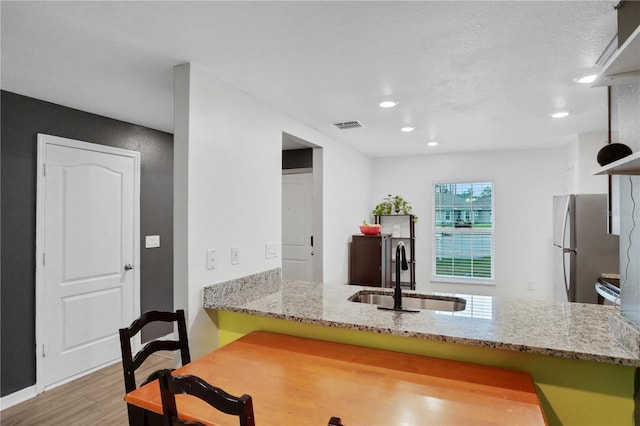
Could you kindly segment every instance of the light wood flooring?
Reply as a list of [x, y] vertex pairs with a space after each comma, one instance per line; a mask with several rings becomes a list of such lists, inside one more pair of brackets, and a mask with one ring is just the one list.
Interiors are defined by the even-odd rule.
[[[125, 395], [123, 377], [122, 366], [120, 362], [43, 393], [29, 400], [9, 408], [0, 412], [0, 422], [1, 426], [18, 425], [28, 425], [32, 426], [41, 425], [51, 426], [64, 425], [128, 425], [126, 404], [123, 399]], [[162, 356], [152, 355], [136, 373], [138, 384], [142, 381], [153, 371], [164, 368], [174, 368], [174, 362], [172, 358]]]

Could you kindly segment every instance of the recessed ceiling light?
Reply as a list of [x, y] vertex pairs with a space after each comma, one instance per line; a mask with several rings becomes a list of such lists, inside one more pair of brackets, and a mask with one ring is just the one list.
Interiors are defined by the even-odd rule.
[[586, 84], [593, 83], [596, 79], [598, 75], [599, 74], [588, 74], [590, 75], [586, 75], [575, 80], [579, 83]]
[[430, 141], [426, 144], [430, 147], [434, 147], [438, 145], [438, 142], [436, 141]]
[[400, 131], [404, 132], [409, 133], [407, 132], [411, 132], [415, 129], [413, 127], [407, 126], [400, 129], [402, 130]]
[[560, 112], [553, 113], [552, 112], [551, 117], [556, 118], [563, 118], [568, 116], [569, 114], [569, 112], [567, 111], [558, 111]]
[[391, 108], [396, 106], [397, 104], [397, 102], [389, 100], [390, 101], [384, 101], [379, 104], [380, 107], [385, 108]]

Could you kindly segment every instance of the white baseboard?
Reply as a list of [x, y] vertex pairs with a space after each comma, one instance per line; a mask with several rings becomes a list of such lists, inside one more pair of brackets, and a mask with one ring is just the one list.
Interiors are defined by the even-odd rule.
[[[37, 385], [34, 385], [15, 392], [0, 399], [0, 410], [3, 410], [20, 403], [35, 397], [39, 394]], [[100, 365], [67, 378], [55, 383], [46, 386], [43, 391], [45, 392], [84, 376], [121, 361], [120, 357], [116, 359]]]
[[53, 389], [57, 387], [65, 384], [102, 369], [114, 364], [121, 362], [121, 356], [115, 359], [102, 364], [61, 380], [45, 386], [44, 389], [45, 392]]
[[37, 395], [36, 386], [34, 385], [15, 392], [4, 397], [0, 398], [0, 410], [4, 410], [34, 397]]
[[[0, 398], [0, 410], [4, 410], [20, 403], [28, 400], [38, 395], [36, 384], [29, 387], [22, 389], [4, 397]], [[106, 367], [121, 361], [120, 357], [108, 362], [55, 383], [47, 386], [44, 391], [49, 390]], [[175, 358], [173, 352], [162, 351], [155, 354], [163, 357], [171, 359]], [[174, 332], [160, 338], [154, 339], [155, 340], [171, 340], [175, 339]]]

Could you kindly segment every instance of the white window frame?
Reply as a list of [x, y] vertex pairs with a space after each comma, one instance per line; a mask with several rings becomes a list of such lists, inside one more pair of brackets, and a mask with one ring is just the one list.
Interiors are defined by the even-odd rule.
[[[454, 181], [449, 180], [433, 182], [431, 187], [432, 195], [432, 211], [433, 215], [432, 226], [432, 256], [431, 281], [436, 282], [483, 285], [495, 285], [496, 281], [495, 260], [495, 242], [496, 222], [495, 199], [495, 181], [491, 179], [470, 179]], [[472, 229], [466, 228], [442, 228], [436, 227], [435, 215], [436, 209], [436, 195], [435, 186], [441, 184], [470, 184], [490, 181], [492, 191], [491, 202], [492, 228], [487, 231], [482, 231], [481, 228]], [[487, 278], [466, 277], [454, 276], [444, 276], [436, 275], [436, 249], [437, 241], [436, 236], [443, 231], [449, 233], [463, 234], [478, 233], [486, 233], [490, 235], [491, 255], [491, 268], [492, 278]]]

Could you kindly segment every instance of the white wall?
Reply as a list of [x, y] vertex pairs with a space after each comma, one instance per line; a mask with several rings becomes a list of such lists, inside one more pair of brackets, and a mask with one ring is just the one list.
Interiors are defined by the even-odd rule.
[[577, 192], [578, 184], [577, 182], [578, 178], [577, 166], [578, 156], [578, 135], [575, 135], [571, 141], [565, 145], [565, 149], [563, 155], [564, 159], [563, 168], [563, 186], [561, 194], [574, 194]]
[[325, 145], [324, 155], [324, 259], [323, 282], [328, 283], [348, 283], [348, 246], [352, 235], [359, 234], [359, 226], [365, 218], [369, 217], [372, 182], [374, 178], [373, 173], [373, 162], [370, 158], [356, 152], [335, 146], [328, 150]]
[[565, 166], [566, 168], [564, 193], [586, 194], [607, 193], [608, 189], [608, 181], [607, 176], [600, 175], [595, 177], [592, 173], [601, 166], [597, 163], [597, 155], [599, 150], [607, 144], [608, 136], [606, 131], [599, 131], [580, 134], [570, 143], [567, 146], [565, 153]]
[[[320, 132], [305, 125], [222, 81], [196, 65], [184, 64], [175, 68], [175, 193], [175, 264], [174, 281], [176, 308], [185, 307], [188, 311], [192, 356], [196, 357], [217, 346], [215, 324], [202, 307], [202, 290], [204, 286], [281, 266], [281, 258], [265, 259], [265, 243], [281, 240], [281, 152], [283, 131], [323, 147], [323, 203], [324, 281], [347, 282], [347, 243], [369, 208], [372, 160], [336, 142]], [[213, 271], [206, 268], [206, 249], [216, 249], [218, 266]], [[230, 253], [232, 245], [240, 248], [240, 264], [231, 266]]]
[[[552, 196], [561, 193], [564, 167], [563, 149], [555, 149], [423, 156], [419, 157], [378, 159], [374, 160], [374, 174], [371, 206], [378, 204], [387, 193], [398, 194], [410, 201], [420, 219], [416, 225], [416, 264], [418, 288], [430, 291], [449, 291], [509, 297], [552, 300]], [[432, 211], [433, 183], [441, 182], [484, 181], [489, 180], [494, 181], [495, 213], [495, 268], [496, 286], [441, 283], [431, 282], [432, 230]], [[533, 290], [526, 289], [530, 280], [533, 285]]]

